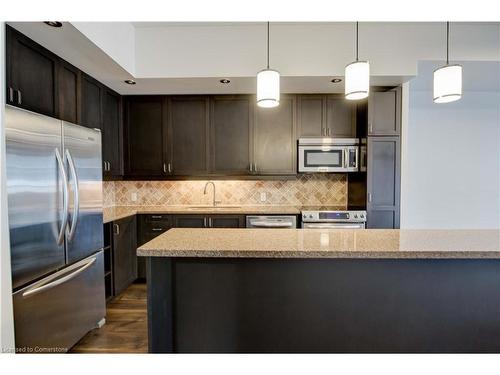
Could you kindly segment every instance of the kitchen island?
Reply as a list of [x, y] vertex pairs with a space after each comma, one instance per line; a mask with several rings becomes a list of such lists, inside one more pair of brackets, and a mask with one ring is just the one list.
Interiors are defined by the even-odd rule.
[[259, 353], [284, 352], [358, 353], [386, 352], [500, 352], [500, 231], [365, 230], [243, 229], [186, 229], [176, 228], [163, 234], [137, 249], [138, 256], [147, 256], [149, 352]]

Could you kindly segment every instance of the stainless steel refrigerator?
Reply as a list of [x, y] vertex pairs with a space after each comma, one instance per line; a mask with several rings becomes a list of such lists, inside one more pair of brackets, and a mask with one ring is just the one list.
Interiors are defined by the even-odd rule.
[[6, 105], [5, 117], [7, 184], [11, 251], [14, 313], [16, 347], [18, 351], [66, 351], [105, 317], [104, 267], [102, 250], [103, 246], [101, 131], [87, 128]]

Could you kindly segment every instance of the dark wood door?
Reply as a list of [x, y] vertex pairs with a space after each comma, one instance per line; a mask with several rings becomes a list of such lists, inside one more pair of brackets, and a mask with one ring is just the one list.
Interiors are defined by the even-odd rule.
[[[245, 228], [245, 216], [241, 215], [224, 215], [218, 214], [220, 215], [210, 215], [208, 218], [208, 226], [212, 228]], [[281, 99], [280, 104], [281, 106]]]
[[327, 136], [325, 124], [326, 120], [325, 105], [325, 95], [298, 95], [297, 102], [298, 124], [298, 136], [301, 137], [318, 136], [316, 137]]
[[328, 95], [326, 98], [326, 132], [327, 136], [340, 137], [356, 137], [355, 120], [355, 113], [356, 107], [354, 102], [347, 100], [341, 95]]
[[136, 217], [132, 216], [113, 222], [113, 263], [114, 289], [115, 295], [117, 295], [127, 288], [137, 277], [137, 258], [136, 251], [137, 247], [136, 226]]
[[252, 157], [251, 153], [252, 141], [251, 137], [253, 121], [253, 114], [250, 97], [242, 95], [240, 96], [214, 96], [211, 100], [211, 112], [210, 116], [211, 128], [210, 136], [211, 152], [211, 170], [214, 174], [231, 175], [244, 175], [250, 173], [250, 164]]
[[367, 147], [367, 190], [368, 194], [367, 205], [367, 227], [372, 228], [399, 228], [400, 194], [400, 141], [399, 137], [369, 137]]
[[372, 92], [369, 97], [368, 112], [368, 135], [399, 135], [401, 126], [401, 88], [397, 88], [392, 90], [383, 92]]
[[6, 53], [7, 103], [13, 105], [46, 115], [56, 117], [58, 104], [57, 76], [58, 60], [57, 56], [15, 30], [7, 25], [6, 30]]
[[209, 121], [209, 101], [208, 97], [198, 96], [187, 96], [185, 97], [172, 97], [168, 99], [168, 123], [169, 155], [167, 169], [171, 173], [175, 175], [202, 175], [208, 173], [208, 143]]
[[60, 59], [58, 69], [58, 117], [63, 120], [76, 124], [78, 123], [78, 112], [80, 96], [80, 79], [81, 73], [79, 69], [68, 63]]
[[172, 225], [176, 228], [201, 228], [208, 227], [208, 219], [207, 215], [174, 215], [174, 225]]
[[164, 135], [167, 133], [164, 131], [163, 98], [160, 96], [133, 96], [126, 99], [125, 124], [125, 175], [128, 177], [140, 177], [151, 178], [165, 176], [167, 171], [165, 163], [166, 141]]
[[279, 106], [274, 108], [261, 108], [255, 105], [254, 157], [256, 173], [263, 175], [279, 175], [283, 174], [288, 175], [296, 173], [296, 144], [295, 117], [296, 101], [295, 96], [284, 96], [282, 95]]
[[103, 96], [103, 113], [102, 136], [102, 155], [104, 176], [108, 177], [109, 180], [123, 175], [122, 150], [122, 115], [121, 96], [110, 89], [105, 88]]
[[91, 128], [101, 129], [102, 125], [102, 96], [104, 87], [96, 80], [84, 73], [81, 74], [81, 107], [79, 124]]

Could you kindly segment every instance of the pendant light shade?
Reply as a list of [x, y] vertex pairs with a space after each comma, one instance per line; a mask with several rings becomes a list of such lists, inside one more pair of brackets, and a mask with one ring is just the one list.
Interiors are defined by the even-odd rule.
[[345, 98], [349, 100], [359, 100], [368, 97], [369, 93], [369, 89], [370, 67], [368, 61], [356, 61], [351, 63], [345, 67]]
[[358, 28], [359, 26], [357, 21], [356, 24], [356, 60], [345, 67], [345, 98], [349, 100], [359, 100], [368, 97], [370, 84], [370, 67], [368, 61], [359, 61], [358, 56]]
[[433, 101], [436, 103], [449, 103], [460, 99], [462, 95], [462, 66], [457, 64], [449, 64], [449, 22], [446, 23], [446, 65], [443, 66], [435, 70], [433, 76]]
[[269, 69], [260, 71], [257, 75], [257, 105], [261, 107], [269, 108], [278, 106], [280, 98], [280, 75], [277, 71]]
[[267, 69], [260, 71], [257, 75], [257, 106], [265, 108], [270, 108], [275, 107], [279, 105], [280, 97], [280, 74], [275, 70], [269, 69], [269, 27], [270, 25], [268, 21], [267, 26]]

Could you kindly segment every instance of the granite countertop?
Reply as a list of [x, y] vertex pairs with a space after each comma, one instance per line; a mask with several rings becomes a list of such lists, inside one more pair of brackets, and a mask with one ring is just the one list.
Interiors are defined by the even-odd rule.
[[496, 230], [336, 230], [298, 229], [199, 229], [173, 228], [137, 249], [137, 254], [141, 256], [186, 257], [290, 258], [403, 258], [408, 259], [435, 258], [500, 259], [500, 231]]
[[[264, 214], [283, 214], [296, 215], [300, 214], [301, 210], [313, 209], [317, 209], [317, 206], [290, 206], [270, 205], [250, 206], [252, 205], [232, 206], [220, 206], [216, 207], [208, 206], [188, 206], [184, 205], [172, 206], [139, 206], [117, 206], [107, 207], [103, 209], [103, 221], [105, 223], [117, 220], [137, 214], [153, 214], [157, 213], [170, 214]], [[331, 206], [327, 209], [338, 210], [342, 210], [346, 207], [335, 207]]]

